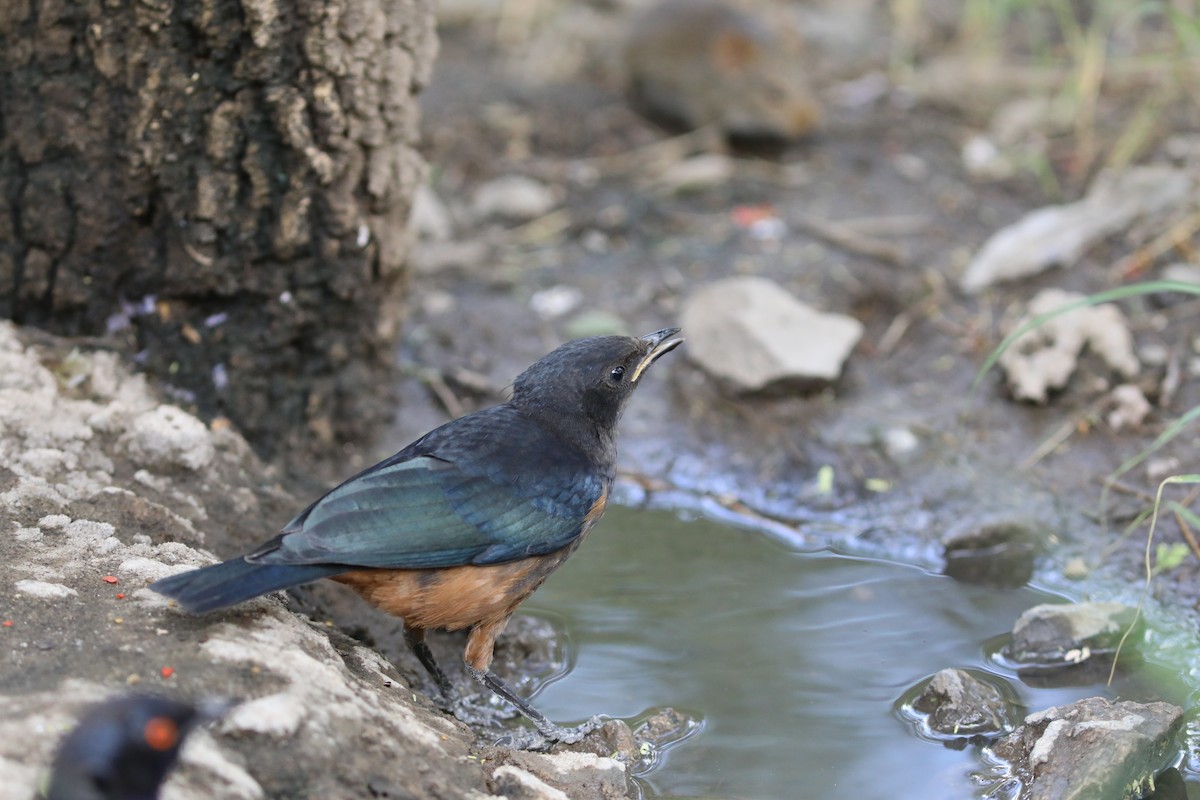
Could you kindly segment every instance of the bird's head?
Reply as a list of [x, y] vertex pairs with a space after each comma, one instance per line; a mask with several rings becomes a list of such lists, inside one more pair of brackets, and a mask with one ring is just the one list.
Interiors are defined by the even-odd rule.
[[512, 404], [537, 415], [550, 415], [565, 418], [580, 418], [605, 432], [613, 430], [629, 398], [650, 365], [683, 342], [678, 328], [666, 328], [641, 337], [615, 336], [600, 336], [576, 340], [563, 344], [528, 368], [514, 381]]
[[107, 800], [127, 800], [157, 797], [160, 786], [177, 758], [184, 739], [192, 729], [221, 713], [226, 706], [199, 706], [156, 695], [136, 694], [112, 699], [97, 706], [87, 713], [76, 728], [63, 740], [51, 770], [49, 787], [45, 796], [51, 800], [70, 798], [103, 798]]

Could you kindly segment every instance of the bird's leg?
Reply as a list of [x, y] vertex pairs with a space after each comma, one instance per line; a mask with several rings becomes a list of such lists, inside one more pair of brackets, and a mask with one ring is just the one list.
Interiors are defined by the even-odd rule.
[[478, 707], [460, 694], [438, 664], [425, 639], [426, 631], [420, 628], [411, 628], [405, 624], [404, 629], [404, 638], [405, 642], [436, 683], [441, 697], [437, 705], [441, 710], [470, 725], [479, 726], [493, 726], [497, 724], [496, 713], [488, 713], [490, 709]]
[[425, 640], [425, 629], [411, 628], [406, 624], [403, 629], [404, 641], [436, 683], [443, 700], [448, 708], [457, 698], [452, 684], [438, 664]]
[[579, 726], [573, 727], [560, 726], [552, 722], [528, 702], [515, 693], [512, 688], [491, 670], [478, 670], [468, 662], [467, 669], [476, 680], [513, 705], [534, 724], [541, 736], [533, 737], [511, 736], [509, 744], [522, 749], [540, 749], [554, 742], [569, 744], [577, 742], [603, 725], [603, 721], [598, 715]]
[[492, 659], [495, 639], [508, 623], [508, 617], [498, 621], [479, 625], [471, 629], [464, 657], [466, 669], [477, 681], [514, 706], [534, 724], [541, 736], [533, 739], [515, 736], [511, 737], [510, 745], [525, 749], [539, 749], [555, 741], [571, 744], [578, 741], [591, 732], [600, 728], [604, 722], [598, 717], [593, 717], [587, 722], [575, 728], [562, 727], [552, 722], [518, 694], [489, 668]]

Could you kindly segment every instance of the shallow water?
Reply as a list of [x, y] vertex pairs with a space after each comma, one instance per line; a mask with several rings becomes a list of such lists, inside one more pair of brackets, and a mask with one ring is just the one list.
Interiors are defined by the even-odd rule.
[[669, 751], [660, 766], [640, 779], [647, 796], [749, 798], [754, 800], [830, 797], [955, 799], [981, 797], [998, 776], [988, 774], [976, 748], [955, 750], [921, 737], [897, 711], [897, 701], [912, 686], [943, 667], [975, 668], [1008, 678], [1026, 708], [1038, 709], [1107, 691], [1099, 686], [1039, 690], [1025, 685], [990, 656], [1023, 609], [1060, 598], [1028, 588], [1004, 590], [965, 585], [925, 570], [827, 552], [795, 553], [760, 533], [702, 520], [684, 521], [669, 513], [613, 508], [582, 548], [528, 603], [525, 611], [554, 619], [564, 629], [573, 663], [566, 675], [544, 687], [536, 697], [537, 707], [558, 721], [579, 721], [595, 713], [632, 719], [657, 706], [672, 706], [702, 717], [703, 729]]

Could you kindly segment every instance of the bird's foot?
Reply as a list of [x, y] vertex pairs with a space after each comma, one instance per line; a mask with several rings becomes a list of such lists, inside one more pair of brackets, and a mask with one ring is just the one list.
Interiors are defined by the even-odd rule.
[[601, 728], [606, 720], [599, 716], [594, 716], [586, 722], [576, 727], [566, 727], [547, 722], [536, 729], [510, 733], [497, 739], [493, 744], [522, 750], [546, 750], [556, 743], [571, 744], [579, 742], [589, 734]]
[[514, 715], [510, 710], [485, 702], [478, 702], [477, 698], [457, 696], [451, 699], [443, 698], [441, 708], [462, 722], [475, 727], [499, 727], [503, 721], [511, 719]]

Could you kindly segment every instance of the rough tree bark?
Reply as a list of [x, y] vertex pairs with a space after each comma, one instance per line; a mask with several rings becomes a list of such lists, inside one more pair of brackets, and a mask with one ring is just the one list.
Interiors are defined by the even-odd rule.
[[414, 148], [417, 132], [416, 94], [426, 81], [437, 46], [429, 0], [0, 0], [0, 315], [68, 334], [121, 336], [143, 364], [206, 414], [227, 413], [265, 453], [302, 440], [328, 442], [355, 439], [388, 416], [391, 355], [408, 244], [406, 224], [412, 193], [424, 167]]

